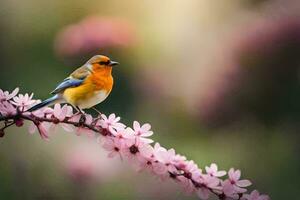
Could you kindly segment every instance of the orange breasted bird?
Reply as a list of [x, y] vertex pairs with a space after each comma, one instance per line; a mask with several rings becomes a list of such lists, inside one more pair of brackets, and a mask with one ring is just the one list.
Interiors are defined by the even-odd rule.
[[92, 108], [96, 109], [93, 107], [105, 100], [110, 93], [113, 86], [112, 67], [119, 64], [118, 62], [112, 61], [108, 57], [101, 55], [95, 55], [90, 59], [82, 66], [74, 71], [70, 76], [63, 80], [51, 93], [53, 96], [34, 106], [27, 111], [31, 112], [43, 107], [55, 104], [56, 103], [66, 103], [70, 104], [81, 112], [82, 109]]

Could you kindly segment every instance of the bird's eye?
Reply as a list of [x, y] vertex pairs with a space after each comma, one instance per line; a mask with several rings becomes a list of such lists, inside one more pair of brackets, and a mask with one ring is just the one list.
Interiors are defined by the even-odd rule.
[[109, 65], [110, 61], [100, 61], [99, 64], [102, 65]]

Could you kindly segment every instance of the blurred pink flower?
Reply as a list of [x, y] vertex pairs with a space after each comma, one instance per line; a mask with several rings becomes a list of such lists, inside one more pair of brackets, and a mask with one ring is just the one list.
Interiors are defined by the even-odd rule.
[[164, 179], [169, 175], [168, 172], [168, 165], [170, 164], [167, 164], [160, 162], [157, 160], [158, 158], [159, 151], [163, 150], [167, 151], [163, 148], [162, 149], [158, 143], [156, 143], [154, 148], [152, 147], [148, 150], [150, 150], [150, 153], [143, 157], [140, 157], [139, 160], [139, 167], [138, 169], [139, 171], [144, 170], [148, 170], [153, 173], [157, 175], [162, 179]]
[[164, 179], [166, 174], [168, 174], [168, 170], [166, 166], [165, 165], [165, 164], [158, 162], [153, 162], [152, 165], [152, 169], [153, 173], [154, 173], [160, 176], [161, 179]]
[[39, 132], [42, 138], [42, 139], [47, 140], [49, 139], [49, 131], [51, 127], [51, 124], [50, 123], [42, 122], [44, 123], [40, 123], [38, 126]]
[[[198, 166], [193, 162], [195, 161], [191, 160], [189, 161], [185, 161], [179, 165], [183, 168], [179, 168], [182, 170], [176, 170], [178, 169], [176, 167], [173, 169], [169, 167], [168, 171], [170, 171], [176, 174], [179, 171], [179, 173], [183, 173], [182, 176], [178, 176], [177, 179], [181, 181], [181, 185], [183, 185], [184, 191], [188, 193], [191, 193], [196, 191], [196, 189], [193, 181], [199, 181], [196, 179], [195, 178], [197, 174], [202, 174], [202, 170], [198, 168]], [[173, 155], [172, 159], [172, 161], [174, 157]], [[170, 166], [172, 166], [171, 164]]]
[[249, 23], [240, 25], [241, 27], [234, 31], [221, 50], [222, 55], [217, 55], [221, 58], [214, 64], [219, 67], [214, 79], [204, 94], [199, 95], [196, 107], [192, 112], [198, 112], [201, 121], [210, 126], [217, 126], [229, 124], [244, 118], [249, 119], [253, 119], [263, 123], [274, 123], [278, 122], [282, 123], [283, 120], [296, 121], [292, 123], [298, 124], [300, 115], [293, 113], [299, 102], [299, 97], [297, 96], [292, 100], [284, 110], [279, 108], [285, 107], [290, 96], [298, 92], [296, 86], [299, 80], [299, 60], [297, 54], [300, 47], [300, 24], [299, 17], [282, 17], [277, 19], [263, 18], [255, 19]]
[[55, 104], [54, 108], [53, 113], [54, 116], [61, 121], [62, 121], [67, 117], [71, 117], [73, 114], [73, 108], [70, 106], [69, 106], [65, 104], [62, 108], [60, 104]]
[[244, 194], [242, 198], [242, 200], [270, 200], [270, 197], [267, 195], [260, 195], [258, 191], [256, 190], [253, 191], [249, 194]]
[[82, 140], [80, 144], [73, 144], [67, 145], [65, 151], [64, 149], [65, 154], [62, 154], [62, 158], [61, 158], [63, 169], [68, 177], [70, 177], [73, 181], [81, 183], [86, 183], [90, 182], [94, 180], [99, 180], [110, 179], [114, 177], [119, 178], [119, 173], [121, 173], [123, 168], [119, 164], [120, 161], [116, 160], [112, 160], [108, 161], [103, 151], [99, 151], [99, 146], [95, 144], [90, 140], [83, 142]]
[[251, 182], [248, 180], [240, 180], [241, 175], [241, 171], [240, 170], [236, 170], [235, 172], [234, 168], [231, 168], [228, 173], [228, 178], [230, 182], [234, 187], [235, 191], [238, 193], [243, 193], [247, 191], [244, 187], [247, 187], [251, 185]]
[[17, 112], [16, 108], [11, 104], [9, 102], [5, 101], [3, 102], [1, 102], [0, 105], [0, 111], [1, 115], [6, 116], [8, 116], [16, 114]]
[[113, 134], [117, 134], [117, 131], [123, 130], [126, 126], [123, 124], [119, 122], [121, 118], [116, 116], [113, 112], [112, 114], [109, 115], [109, 117], [105, 117], [107, 116], [103, 114], [101, 114], [101, 119], [99, 120], [98, 121], [96, 125], [99, 126], [101, 126], [101, 128], [106, 129]]
[[226, 171], [218, 171], [218, 168], [216, 164], [214, 163], [212, 163], [209, 168], [208, 166], [205, 167], [206, 173], [212, 176], [217, 177], [221, 177], [225, 175], [226, 175]]
[[197, 195], [202, 199], [208, 199], [211, 193], [209, 189], [209, 188], [214, 189], [219, 189], [219, 185], [220, 181], [218, 178], [210, 176], [211, 175], [204, 174], [203, 175], [201, 171], [195, 171], [195, 173], [193, 173], [193, 178], [202, 185], [197, 191]]
[[17, 127], [20, 127], [24, 125], [24, 120], [22, 119], [19, 119], [15, 120], [15, 123]]
[[63, 56], [74, 56], [88, 53], [102, 49], [123, 47], [127, 47], [134, 43], [136, 39], [135, 32], [133, 25], [128, 21], [121, 19], [109, 17], [90, 16], [85, 18], [81, 21], [75, 24], [70, 25], [61, 30], [58, 34], [55, 41], [55, 49], [58, 55]]
[[103, 138], [104, 141], [102, 145], [103, 148], [108, 151], [108, 157], [111, 158], [117, 156], [115, 155], [119, 155], [121, 158], [121, 151], [124, 145], [124, 144], [123, 140], [122, 140], [118, 138]]
[[178, 181], [179, 185], [181, 185], [183, 189], [183, 190], [185, 193], [190, 195], [191, 194], [195, 192], [196, 190], [196, 189], [190, 178], [188, 178], [184, 176], [177, 176], [176, 179]]
[[232, 199], [238, 199], [239, 197], [239, 196], [236, 191], [234, 187], [235, 186], [231, 184], [230, 180], [224, 180], [226, 181], [222, 181], [221, 184], [222, 188], [222, 192], [224, 193], [226, 197], [228, 197]]
[[139, 160], [139, 162], [138, 171], [147, 170], [153, 173], [154, 174], [158, 175], [161, 179], [165, 179], [167, 174], [168, 170], [165, 164], [160, 162], [156, 162], [154, 155], [153, 154], [149, 157], [141, 157]]
[[70, 177], [76, 181], [83, 182], [88, 182], [92, 177], [93, 179], [93, 174], [95, 171], [94, 169], [95, 167], [92, 160], [91, 160], [87, 157], [80, 154], [76, 155], [72, 155], [74, 156], [71, 158], [67, 158], [69, 159], [67, 165], [67, 170]]
[[12, 93], [7, 92], [9, 91], [3, 91], [1, 88], [0, 91], [0, 102], [3, 101], [7, 101], [11, 99], [19, 92], [19, 88], [18, 87], [16, 88], [12, 91]]
[[29, 129], [29, 133], [32, 134], [38, 129], [39, 131], [39, 133], [42, 139], [47, 140], [49, 140], [49, 133], [51, 128], [53, 128], [52, 124], [47, 122], [41, 122], [36, 125], [33, 123], [30, 124]]
[[24, 111], [34, 104], [36, 101], [37, 100], [32, 100], [33, 94], [32, 92], [30, 96], [26, 93], [25, 95], [21, 94], [20, 94], [17, 96], [13, 97], [13, 99], [12, 104], [13, 104], [21, 108], [22, 111]]
[[174, 149], [171, 149], [167, 150], [164, 148], [160, 147], [160, 146], [157, 142], [154, 148], [153, 152], [157, 160], [165, 165], [167, 171], [174, 172], [178, 172], [174, 164], [173, 166], [173, 160], [176, 154]]
[[144, 170], [142, 169], [148, 170], [153, 173], [160, 176], [161, 179], [165, 179], [168, 174], [168, 168], [165, 163], [159, 162], [157, 160], [158, 151], [162, 150], [165, 148], [161, 148], [159, 144], [157, 142], [154, 146], [154, 148], [151, 148], [151, 156], [150, 154], [145, 157], [139, 159], [139, 170]]
[[185, 168], [183, 167], [187, 164], [186, 163], [185, 161], [188, 159], [186, 157], [179, 154], [176, 154], [173, 158], [173, 163], [177, 166], [181, 168]]
[[[45, 117], [50, 118], [48, 117], [52, 116], [53, 112], [53, 109], [49, 107], [46, 107], [42, 108], [32, 112], [31, 114], [37, 117]], [[42, 101], [38, 100], [34, 103], [39, 103]]]
[[117, 131], [112, 132], [115, 137], [121, 139], [125, 140], [127, 139], [131, 139], [135, 138], [135, 136], [132, 132], [132, 130], [127, 127], [126, 129], [120, 129]]

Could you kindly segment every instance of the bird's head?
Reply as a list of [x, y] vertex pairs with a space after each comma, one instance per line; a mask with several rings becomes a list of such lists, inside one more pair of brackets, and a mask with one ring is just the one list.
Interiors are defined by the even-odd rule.
[[111, 61], [109, 57], [101, 55], [96, 55], [89, 59], [86, 64], [90, 70], [94, 71], [97, 70], [111, 70], [112, 67], [119, 64], [118, 62], [112, 61]]

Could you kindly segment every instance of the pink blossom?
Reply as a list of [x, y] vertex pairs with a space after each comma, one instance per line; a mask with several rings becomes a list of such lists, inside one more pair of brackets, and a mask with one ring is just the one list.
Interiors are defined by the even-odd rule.
[[40, 123], [38, 127], [40, 134], [43, 139], [48, 140], [49, 136], [49, 134], [50, 124], [48, 123], [43, 122], [45, 123]]
[[154, 134], [152, 133], [154, 132], [150, 131], [151, 127], [151, 125], [147, 123], [141, 126], [139, 122], [135, 121], [134, 121], [133, 125], [133, 129], [129, 128], [128, 127], [128, 131], [131, 131], [133, 135], [140, 136], [143, 141], [147, 143], [152, 143], [153, 141], [152, 139], [146, 138], [144, 137], [149, 137]]
[[167, 169], [163, 163], [157, 162], [155, 162], [151, 165], [153, 165], [153, 172], [158, 175], [162, 178], [165, 178], [166, 173], [168, 172]]
[[176, 154], [174, 149], [171, 149], [167, 150], [164, 148], [160, 147], [160, 146], [157, 142], [156, 144], [153, 151], [154, 154], [156, 159], [160, 162], [164, 164], [167, 170], [168, 171], [172, 173], [177, 173], [177, 170], [173, 163], [173, 160]]
[[238, 193], [243, 193], [247, 191], [244, 187], [247, 187], [251, 185], [251, 182], [248, 180], [239, 180], [241, 175], [241, 174], [240, 170], [236, 170], [235, 172], [234, 168], [231, 168], [228, 173], [228, 178], [230, 182], [234, 187], [235, 191]]
[[139, 122], [135, 121], [134, 120], [133, 127], [134, 131], [137, 136], [145, 137], [149, 137], [153, 135], [153, 133], [151, 130], [150, 132], [151, 126], [149, 123], [144, 124], [141, 126]]
[[139, 159], [139, 171], [142, 170], [148, 170], [154, 174], [158, 175], [159, 177], [163, 179], [166, 178], [167, 173], [168, 171], [166, 165], [162, 163], [155, 160], [154, 156], [150, 156], [152, 157], [143, 157]]
[[179, 181], [178, 182], [182, 187], [185, 193], [190, 194], [195, 192], [196, 190], [196, 189], [190, 178], [188, 178], [182, 175], [178, 176], [177, 175], [175, 180]]
[[71, 117], [73, 114], [73, 110], [71, 106], [66, 105], [66, 103], [62, 108], [60, 104], [55, 104], [53, 114], [58, 120], [62, 121], [67, 117]]
[[155, 148], [152, 147], [152, 145], [150, 150], [151, 152], [151, 156], [150, 154], [144, 157], [139, 157], [139, 167], [138, 171], [143, 170], [143, 169], [148, 170], [155, 174], [160, 176], [160, 178], [165, 178], [165, 175], [166, 177], [168, 171], [166, 166], [165, 164], [158, 161], [157, 160], [155, 156], [154, 149], [157, 148], [157, 143]]
[[226, 180], [221, 182], [222, 190], [223, 194], [225, 194], [225, 196], [230, 198], [233, 199], [238, 199], [239, 197], [239, 195], [237, 193], [233, 184], [231, 184], [230, 180]]
[[158, 159], [160, 162], [163, 158], [160, 157], [160, 153], [163, 152], [167, 152], [167, 149], [163, 147], [162, 147], [157, 141], [154, 145], [153, 153], [156, 159]]
[[110, 133], [115, 134], [116, 134], [117, 131], [122, 130], [126, 127], [125, 125], [119, 122], [120, 121], [120, 117], [115, 117], [117, 116], [113, 113], [108, 116], [110, 117], [107, 117], [103, 114], [101, 114], [101, 118], [97, 123], [97, 125], [102, 127], [104, 129], [108, 130]]
[[16, 119], [15, 122], [16, 126], [19, 127], [23, 126], [24, 124], [24, 120], [22, 119]]
[[208, 166], [205, 167], [206, 173], [212, 176], [217, 177], [221, 177], [225, 175], [226, 175], [226, 171], [218, 171], [218, 168], [216, 164], [214, 163], [212, 163], [209, 168]]
[[196, 192], [198, 196], [202, 199], [208, 199], [210, 194], [211, 194], [211, 189], [219, 189], [219, 185], [220, 181], [218, 178], [205, 174], [202, 174], [201, 170], [199, 170], [192, 174], [194, 175], [192, 176], [195, 181], [197, 181], [198, 184], [200, 184], [199, 187]]
[[21, 94], [20, 94], [17, 96], [13, 97], [13, 101], [12, 104], [13, 104], [23, 109], [21, 110], [23, 111], [28, 108], [35, 103], [36, 100], [32, 100], [33, 94], [32, 92], [31, 95], [29, 95], [26, 93], [25, 95]]
[[[183, 165], [178, 169], [178, 172], [171, 172], [173, 173], [182, 174], [182, 176], [178, 176], [177, 179], [180, 180], [181, 184], [186, 192], [189, 193], [195, 192], [195, 188], [196, 190], [193, 180], [194, 182], [194, 178], [198, 173], [201, 174], [201, 169], [199, 169], [197, 165], [192, 160], [190, 161], [185, 161]], [[175, 169], [176, 171], [176, 168]]]
[[198, 196], [199, 197], [204, 200], [208, 199], [210, 195], [210, 192], [208, 188], [204, 187], [201, 187], [197, 189], [196, 193]]
[[[39, 118], [45, 117], [50, 118], [50, 115], [51, 117], [53, 113], [53, 109], [49, 107], [45, 107], [40, 109], [39, 109], [35, 111], [31, 112], [31, 114], [37, 117], [41, 117]], [[38, 100], [37, 102], [39, 103], [40, 101]]]
[[[68, 130], [68, 128], [72, 128], [74, 132], [74, 128], [75, 129], [76, 135], [86, 134], [87, 135], [90, 137], [94, 136], [94, 131], [83, 126], [78, 127], [68, 126], [64, 126], [62, 127], [66, 130]], [[93, 121], [93, 117], [91, 115], [87, 114], [85, 114], [85, 122], [83, 123], [90, 125], [91, 125]], [[77, 124], [80, 120], [82, 116], [79, 114], [77, 115], [75, 115], [70, 118], [69, 121], [73, 122], [77, 122]]]
[[143, 142], [139, 137], [135, 137], [135, 138], [126, 139], [125, 142], [124, 149], [123, 147], [122, 152], [129, 160], [140, 159], [140, 157], [151, 157], [153, 153], [153, 148], [152, 146], [148, 144]]
[[196, 163], [192, 160], [188, 161], [184, 161], [184, 165], [181, 165], [180, 169], [184, 171], [186, 173], [190, 173], [191, 175], [196, 172], [199, 172], [199, 169]]
[[155, 152], [153, 152], [155, 156], [157, 152], [158, 153], [161, 151], [168, 151], [157, 142], [154, 144], [154, 150], [153, 151]]
[[32, 122], [31, 122], [29, 126], [28, 131], [30, 134], [34, 134], [37, 129], [36, 125]]
[[47, 122], [42, 122], [36, 125], [33, 122], [30, 126], [29, 129], [29, 133], [32, 134], [37, 130], [38, 130], [40, 135], [42, 139], [47, 140], [49, 140], [49, 131], [51, 127], [52, 124]]
[[179, 154], [176, 154], [173, 158], [173, 163], [174, 163], [179, 166], [180, 166], [180, 163], [184, 163], [185, 162], [187, 158], [186, 157]]
[[[169, 162], [167, 165], [163, 162], [161, 162], [166, 155], [164, 155], [160, 157], [160, 153], [163, 152], [167, 152], [167, 150], [165, 148], [161, 147], [159, 143], [156, 143], [152, 149], [152, 154], [150, 158], [147, 158], [148, 161], [153, 161], [152, 162], [152, 172], [160, 176], [160, 178], [164, 179], [169, 175], [167, 172], [169, 167], [171, 172], [177, 171], [173, 168], [174, 166], [172, 165], [172, 170]], [[147, 163], [150, 164], [149, 162]]]
[[60, 124], [63, 129], [67, 132], [73, 132], [77, 129], [75, 129], [74, 126], [70, 125], [71, 124], [62, 123]]
[[249, 194], [244, 194], [242, 198], [242, 200], [270, 200], [270, 197], [267, 195], [260, 195], [258, 191], [256, 190], [253, 191]]
[[114, 135], [113, 133], [114, 137], [121, 139], [134, 139], [136, 137], [128, 127], [126, 129], [122, 129], [118, 130], [115, 132], [114, 131]]
[[14, 89], [12, 93], [8, 94], [10, 93], [7, 91], [3, 91], [1, 88], [0, 91], [0, 102], [3, 101], [7, 101], [11, 99], [19, 92], [19, 88], [18, 87]]
[[7, 101], [2, 101], [4, 102], [0, 102], [0, 111], [1, 115], [6, 116], [11, 116], [16, 114], [17, 112], [16, 108], [11, 104]]
[[165, 175], [160, 177], [162, 178], [166, 178], [167, 173], [168, 171], [170, 172], [177, 173], [176, 167], [172, 164], [173, 159], [175, 156], [175, 151], [174, 149], [170, 149], [169, 151], [163, 147], [161, 147], [159, 143], [155, 143], [153, 150], [153, 157], [155, 158], [156, 162], [153, 163], [153, 170], [156, 174]]
[[153, 170], [153, 166], [154, 160], [152, 156], [150, 157], [141, 157], [139, 160], [138, 166], [137, 167], [137, 171], [147, 170], [151, 172], [156, 173]]
[[122, 140], [118, 138], [104, 138], [104, 141], [102, 147], [109, 152], [108, 157], [110, 157], [111, 158], [117, 156], [115, 155], [119, 155], [121, 158], [121, 154], [120, 153], [123, 148], [124, 144], [123, 140]]

